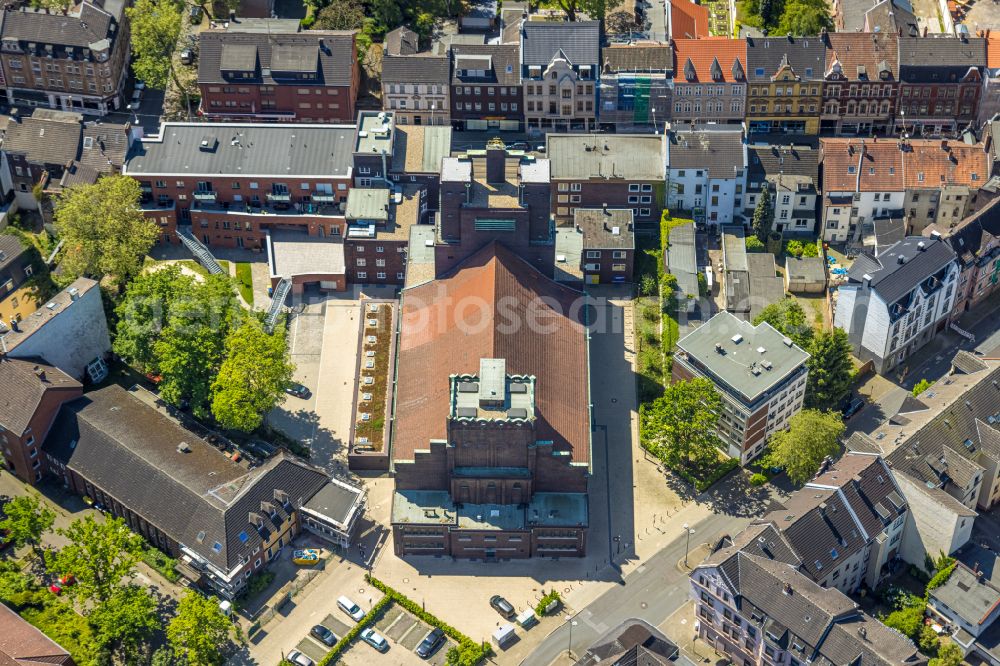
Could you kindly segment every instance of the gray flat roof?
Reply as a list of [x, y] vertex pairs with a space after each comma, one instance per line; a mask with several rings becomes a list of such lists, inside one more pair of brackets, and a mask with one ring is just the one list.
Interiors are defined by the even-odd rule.
[[301, 125], [229, 123], [166, 123], [161, 126], [160, 135], [147, 138], [133, 144], [124, 168], [126, 174], [138, 177], [144, 174], [174, 176], [226, 176], [298, 177], [305, 176], [318, 178], [345, 177], [350, 174], [355, 127], [347, 125]]
[[723, 225], [722, 230], [723, 236], [724, 266], [726, 271], [748, 271], [745, 235], [745, 228], [741, 225]]
[[347, 525], [356, 506], [364, 495], [364, 491], [332, 478], [330, 483], [325, 485], [304, 504], [305, 508], [328, 518], [342, 525]]
[[372, 111], [362, 111], [359, 116], [358, 121], [357, 143], [355, 147], [355, 152], [362, 153], [375, 153], [380, 154], [383, 150], [387, 156], [391, 156], [393, 152], [394, 115], [390, 112]]
[[270, 242], [276, 276], [291, 277], [309, 275], [326, 275], [345, 274], [346, 268], [343, 242], [341, 239], [323, 238], [296, 231], [275, 230], [270, 233]]
[[[766, 322], [756, 327], [728, 312], [721, 312], [680, 340], [677, 345], [689, 358], [698, 369], [705, 369], [713, 380], [719, 380], [753, 401], [799, 368], [809, 358], [808, 354]], [[753, 368], [757, 368], [760, 372], [754, 375]], [[772, 368], [767, 369], [768, 362]]]
[[937, 599], [962, 619], [974, 626], [982, 625], [987, 617], [1000, 602], [1000, 591], [987, 581], [980, 582], [976, 573], [959, 563], [945, 583], [929, 593], [931, 600]]
[[546, 139], [546, 154], [550, 162], [551, 179], [580, 178], [585, 179], [601, 177], [619, 178], [629, 180], [664, 180], [666, 163], [663, 135], [549, 134]]
[[348, 193], [345, 217], [350, 220], [375, 220], [386, 221], [389, 217], [389, 190], [384, 188], [352, 188]]
[[556, 261], [554, 267], [554, 280], [558, 282], [576, 283], [582, 281], [583, 277], [581, 266], [581, 261], [583, 249], [583, 233], [572, 227], [561, 227], [556, 229], [555, 249]]
[[435, 251], [434, 246], [436, 225], [415, 225], [410, 228], [406, 267], [405, 288], [410, 288], [427, 282], [435, 278]]
[[586, 526], [588, 522], [587, 494], [581, 493], [535, 493], [527, 509], [511, 504], [463, 504], [460, 509], [456, 507], [447, 491], [407, 490], [396, 490], [393, 495], [391, 523], [427, 524], [447, 525], [458, 529], [481, 530], [524, 530], [536, 525], [551, 526]]
[[679, 290], [678, 297], [697, 296], [699, 292], [697, 277], [698, 271], [696, 249], [696, 236], [694, 222], [670, 229], [669, 243], [667, 254], [667, 271], [677, 278]]
[[583, 493], [557, 493], [535, 492], [528, 507], [527, 520], [529, 525], [572, 526], [587, 526], [589, 517], [587, 495]]

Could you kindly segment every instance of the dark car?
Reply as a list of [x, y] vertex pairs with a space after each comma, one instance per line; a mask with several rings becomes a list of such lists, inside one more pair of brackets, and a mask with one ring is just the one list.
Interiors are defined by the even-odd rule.
[[842, 411], [844, 419], [849, 419], [861, 410], [865, 404], [861, 398], [854, 398], [846, 407], [842, 408]]
[[416, 654], [422, 658], [427, 659], [433, 654], [444, 641], [444, 632], [439, 628], [433, 628], [422, 640], [415, 650]]
[[194, 55], [193, 50], [189, 48], [186, 48], [181, 51], [180, 56], [180, 60], [183, 65], [191, 65], [194, 60]]
[[323, 625], [314, 625], [310, 631], [311, 635], [329, 647], [331, 647], [335, 645], [339, 639], [333, 632]]
[[285, 388], [285, 392], [290, 395], [302, 399], [307, 399], [312, 395], [309, 389], [301, 384], [292, 382]]
[[491, 607], [504, 617], [507, 619], [511, 619], [515, 614], [514, 608], [510, 602], [500, 595], [495, 595], [489, 599]]

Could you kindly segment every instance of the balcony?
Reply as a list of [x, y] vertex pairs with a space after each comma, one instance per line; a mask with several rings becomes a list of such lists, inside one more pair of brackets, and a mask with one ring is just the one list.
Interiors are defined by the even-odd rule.
[[337, 194], [330, 192], [312, 192], [310, 196], [312, 202], [324, 204], [336, 203], [337, 199]]
[[291, 202], [291, 196], [290, 192], [271, 192], [266, 195], [268, 201], [282, 203], [287, 203]]
[[173, 210], [175, 207], [175, 203], [173, 199], [163, 200], [159, 200], [155, 201], [150, 199], [148, 200], [144, 200], [140, 202], [140, 210], [147, 211], [162, 211]]
[[198, 201], [215, 202], [217, 199], [217, 193], [213, 191], [205, 190], [200, 191], [195, 191], [192, 195], [194, 199]]
[[287, 204], [275, 206], [270, 205], [250, 204], [243, 202], [223, 202], [195, 200], [191, 207], [191, 212], [226, 215], [231, 214], [261, 216], [303, 216], [344, 217], [339, 205], [333, 204], [301, 203]]

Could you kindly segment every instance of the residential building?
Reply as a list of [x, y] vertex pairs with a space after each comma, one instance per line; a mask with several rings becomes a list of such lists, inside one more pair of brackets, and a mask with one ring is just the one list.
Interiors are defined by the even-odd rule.
[[924, 229], [924, 235], [941, 238], [950, 245], [956, 255], [960, 271], [959, 281], [951, 317], [955, 318], [976, 307], [997, 290], [997, 285], [1000, 280], [1000, 201], [994, 199], [985, 208], [966, 218], [953, 228], [943, 228], [937, 225], [931, 225]]
[[728, 312], [720, 312], [678, 342], [672, 372], [674, 382], [703, 376], [713, 383], [722, 398], [723, 406], [716, 431], [728, 455], [746, 464], [760, 455], [769, 437], [777, 431], [787, 428], [789, 418], [801, 410], [808, 371], [806, 364], [809, 355], [767, 323], [754, 326]]
[[54, 666], [76, 666], [68, 650], [52, 640], [6, 605], [0, 602], [0, 662], [14, 666], [37, 664], [42, 663]]
[[449, 95], [451, 82], [449, 57], [422, 53], [413, 55], [384, 55], [382, 61], [382, 99], [383, 109], [394, 113], [398, 125], [451, 125]]
[[356, 56], [355, 31], [300, 31], [297, 24], [288, 27], [287, 22], [270, 22], [268, 31], [255, 30], [242, 32], [231, 22], [228, 28], [207, 30], [199, 33], [198, 83], [201, 94], [200, 114], [212, 121], [274, 121], [304, 123], [348, 123], [353, 121], [360, 82], [360, 69]]
[[942, 228], [949, 229], [954, 227], [974, 209], [978, 199], [977, 192], [987, 183], [991, 160], [983, 143], [971, 144], [961, 140], [918, 140], [903, 141], [899, 149], [903, 152], [905, 196], [903, 206], [910, 233], [920, 235], [929, 224], [936, 224]]
[[667, 115], [673, 123], [702, 123], [707, 122], [737, 124], [742, 124], [746, 114], [747, 77], [746, 73], [747, 49], [745, 40], [727, 38], [681, 39], [674, 38], [672, 42], [674, 50], [675, 71], [672, 109], [668, 107]]
[[667, 37], [674, 39], [680, 38], [693, 39], [701, 39], [708, 38], [710, 33], [709, 14], [708, 7], [685, 0], [667, 0], [665, 15], [668, 21], [667, 30]]
[[159, 225], [163, 242], [176, 242], [178, 229], [189, 231], [208, 246], [262, 249], [265, 245], [265, 231], [276, 228], [294, 228], [320, 238], [342, 238], [344, 218], [338, 203], [345, 202], [352, 175], [352, 151], [356, 141], [354, 125], [198, 123], [163, 123], [158, 134], [134, 143], [122, 172], [138, 180], [143, 194], [143, 213]]
[[672, 666], [679, 654], [679, 648], [659, 630], [643, 620], [632, 617], [609, 631], [588, 648], [581, 660], [576, 663], [580, 666], [595, 666], [606, 663], [621, 664], [643, 664], [643, 666]]
[[695, 221], [715, 226], [742, 221], [747, 175], [747, 152], [742, 127], [711, 124], [691, 126], [675, 126], [669, 133], [666, 147], [668, 172], [666, 205], [668, 209], [690, 211]]
[[427, 211], [427, 190], [419, 185], [406, 183], [395, 192], [385, 188], [362, 189], [353, 187], [348, 194], [345, 212], [347, 226], [344, 241], [344, 253], [347, 281], [351, 283], [396, 284], [401, 285], [404, 281], [406, 259], [411, 227], [419, 222]]
[[768, 141], [751, 143], [747, 148], [748, 162], [744, 218], [751, 221], [765, 186], [769, 191], [773, 212], [772, 229], [787, 237], [815, 235], [819, 177], [819, 151], [817, 142], [777, 137]]
[[820, 130], [839, 136], [882, 136], [890, 133], [893, 126], [898, 96], [898, 46], [896, 33], [881, 33], [838, 32], [821, 35], [827, 43]]
[[826, 664], [881, 664], [925, 666], [928, 661], [908, 638], [861, 611], [859, 606], [838, 589], [821, 587], [800, 571], [801, 563], [796, 554], [783, 545], [779, 535], [769, 525], [752, 526], [733, 538], [723, 541], [721, 546], [691, 572], [691, 595], [695, 602], [699, 638], [734, 662], [748, 665], [821, 663]]
[[521, 77], [524, 87], [525, 119], [526, 127], [542, 130], [590, 130], [596, 125], [601, 39], [599, 21], [556, 22], [524, 20], [520, 26]]
[[822, 37], [769, 37], [757, 38], [747, 36], [747, 74], [748, 84], [746, 118], [749, 134], [761, 134], [776, 133], [817, 135], [820, 128], [820, 111], [823, 99], [823, 81], [826, 70], [826, 48]]
[[626, 45], [613, 45], [602, 49], [602, 71], [599, 89], [600, 101], [600, 122], [602, 126], [620, 132], [657, 132], [666, 128], [670, 117], [674, 69], [673, 50], [668, 44], [641, 43]]
[[[320, 493], [332, 491], [326, 473], [282, 452], [257, 467], [234, 460], [155, 406], [155, 397], [139, 388], [128, 391], [114, 383], [64, 405], [45, 439], [44, 452], [49, 471], [76, 493], [100, 503], [154, 545], [179, 560], [178, 570], [186, 579], [230, 600], [246, 587], [253, 574], [265, 568], [303, 528], [302, 508]], [[334, 489], [344, 496], [340, 503], [314, 503], [311, 510], [321, 513], [325, 504], [334, 514], [323, 522], [343, 521], [345, 504], [356, 513], [365, 491], [339, 483]]]
[[975, 641], [1000, 617], [1000, 590], [987, 580], [982, 571], [971, 569], [961, 562], [957, 562], [948, 578], [940, 586], [928, 591], [927, 606], [934, 616], [944, 622], [958, 627], [953, 637], [967, 654]]
[[921, 136], [935, 137], [952, 134], [976, 121], [983, 82], [983, 72], [986, 67], [986, 40], [982, 38], [944, 34], [928, 34], [905, 33], [898, 39], [900, 92], [896, 122], [896, 131], [913, 137]]
[[30, 359], [42, 358], [76, 380], [97, 383], [106, 378], [108, 371], [105, 361], [111, 350], [108, 328], [98, 282], [87, 278], [78, 278], [65, 289], [56, 294], [29, 316], [19, 321], [0, 323], [0, 347], [9, 358]]
[[834, 325], [847, 333], [855, 354], [861, 361], [872, 361], [876, 372], [884, 374], [905, 365], [906, 359], [934, 338], [944, 327], [953, 305], [958, 281], [959, 270], [954, 251], [940, 239], [909, 236], [876, 257], [861, 254], [849, 270], [846, 281], [839, 286]]
[[518, 44], [502, 44], [478, 45], [456, 44], [451, 47], [451, 120], [456, 130], [494, 130], [519, 132], [522, 128], [524, 115], [523, 90], [521, 81], [520, 48]]
[[573, 232], [579, 235], [580, 249], [576, 252], [581, 258], [579, 267], [582, 272], [582, 281], [587, 284], [632, 282], [634, 268], [635, 240], [632, 209], [596, 208], [594, 209], [576, 208], [574, 216]]
[[860, 244], [865, 231], [870, 228], [875, 219], [902, 215], [905, 191], [903, 168], [903, 153], [895, 142], [846, 138], [820, 138], [820, 158], [823, 165], [823, 240], [833, 243], [849, 243]]
[[[866, 27], [866, 19], [874, 6], [872, 0], [837, 0], [833, 3], [834, 23], [838, 34], [878, 33], [887, 33], [896, 34], [896, 27], [891, 27], [885, 30], [881, 25], [877, 31], [874, 27]], [[898, 3], [894, 2], [890, 3], [890, 7], [898, 11], [904, 11], [912, 14], [912, 9], [909, 0], [900, 0]]]
[[123, 0], [83, 0], [62, 13], [28, 6], [7, 7], [0, 31], [0, 57], [9, 105], [40, 106], [91, 115], [104, 115], [123, 106], [122, 94], [127, 76], [130, 50], [128, 24], [124, 10], [128, 3]]
[[39, 455], [45, 438], [62, 404], [79, 397], [82, 393], [82, 385], [62, 371], [36, 357], [24, 359], [0, 357], [0, 382], [4, 387], [5, 398], [0, 407], [0, 445], [6, 470], [26, 483], [33, 485], [42, 479], [45, 470], [43, 456]]
[[[395, 553], [399, 558], [422, 555], [499, 560], [533, 557], [582, 557], [586, 552], [589, 521], [587, 495], [591, 449], [586, 331], [578, 301], [582, 293], [556, 283], [500, 242], [492, 241], [464, 260], [457, 269], [403, 290], [391, 450], [395, 482], [391, 520]], [[499, 309], [502, 303], [516, 303], [525, 306], [512, 320]], [[523, 325], [537, 317], [544, 318], [545, 327]], [[462, 306], [469, 298], [480, 304], [474, 311]], [[428, 317], [450, 325], [427, 327]]]
[[917, 30], [917, 20], [909, 0], [879, 0], [866, 11], [864, 17], [864, 25], [861, 31], [867, 33], [900, 34], [909, 34], [911, 30]]
[[385, 34], [383, 41], [384, 47], [383, 51], [385, 55], [404, 56], [417, 54], [420, 50], [418, 34], [406, 26], [400, 26]]
[[983, 87], [980, 97], [977, 126], [981, 126], [989, 122], [995, 116], [1000, 113], [1000, 34], [994, 36], [988, 28], [985, 32], [986, 46], [986, 66], [983, 71]]
[[799, 561], [798, 572], [824, 588], [835, 588], [846, 594], [854, 594], [863, 588], [875, 590], [897, 567], [908, 507], [885, 461], [878, 454], [849, 452], [835, 463], [825, 462], [813, 480], [781, 502], [782, 506], [765, 516], [760, 522], [770, 524], [784, 539]]
[[665, 176], [666, 138], [660, 135], [594, 134], [560, 135], [550, 133], [546, 139], [546, 154], [550, 163], [551, 193], [552, 210], [557, 227], [572, 224], [575, 208], [631, 208], [636, 225], [658, 223], [664, 203], [663, 185]]
[[784, 283], [777, 275], [774, 255], [766, 252], [749, 254], [746, 250], [746, 238], [747, 228], [742, 224], [735, 225], [722, 225], [721, 230], [723, 255], [721, 272], [725, 283], [725, 309], [742, 320], [753, 321], [768, 306], [785, 298]]
[[498, 144], [490, 144], [484, 154], [467, 154], [442, 159], [440, 203], [433, 246], [435, 257], [435, 275], [442, 277], [485, 246], [496, 241], [533, 266], [544, 275], [552, 275], [555, 249], [555, 231], [550, 215], [550, 160], [534, 158], [518, 151], [510, 153]]
[[9, 322], [22, 319], [33, 313], [38, 308], [34, 286], [29, 282], [34, 274], [37, 251], [24, 247], [17, 236], [6, 234], [0, 234], [0, 322]]
[[[418, 184], [426, 189], [426, 206], [428, 211], [437, 211], [440, 195], [440, 177], [442, 160], [451, 154], [452, 127], [446, 126], [397, 125], [391, 124], [393, 139], [391, 149], [391, 158], [388, 163], [389, 177], [393, 182], [402, 183]], [[380, 182], [372, 180], [372, 186], [380, 186]], [[428, 221], [422, 218], [420, 222]]]

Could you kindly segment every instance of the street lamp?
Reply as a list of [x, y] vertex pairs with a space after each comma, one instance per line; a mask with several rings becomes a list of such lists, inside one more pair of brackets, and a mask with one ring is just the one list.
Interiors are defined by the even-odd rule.
[[651, 109], [653, 124], [654, 134], [658, 134], [657, 130], [655, 116], [656, 111], [655, 107], [651, 108]]
[[431, 102], [431, 123], [430, 123], [433, 127], [434, 123], [434, 115], [436, 108], [436, 102]]
[[569, 637], [567, 651], [567, 656], [571, 658], [573, 657], [572, 648], [572, 630], [574, 626], [577, 626], [578, 622], [570, 617], [568, 618], [569, 630]]
[[686, 540], [685, 549], [684, 566], [687, 567], [688, 565], [689, 543], [690, 539], [690, 535], [694, 533], [694, 530], [689, 528], [688, 523], [684, 523], [683, 528], [685, 531]]

